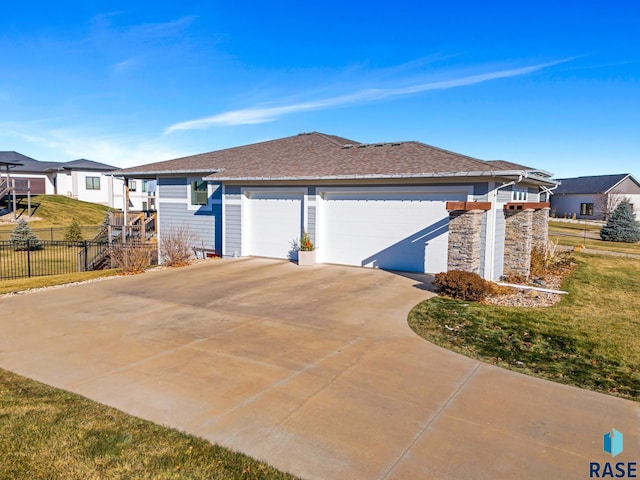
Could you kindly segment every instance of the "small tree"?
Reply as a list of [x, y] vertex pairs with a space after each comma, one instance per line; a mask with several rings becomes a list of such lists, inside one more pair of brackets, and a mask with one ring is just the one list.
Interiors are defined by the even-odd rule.
[[74, 219], [66, 231], [64, 237], [64, 241], [75, 242], [80, 242], [84, 241], [81, 228], [78, 222]]
[[609, 193], [602, 193], [598, 194], [595, 198], [595, 202], [596, 212], [604, 221], [608, 221], [610, 216], [614, 211], [620, 202], [625, 198], [623, 194], [614, 191]]
[[636, 220], [629, 200], [625, 198], [618, 205], [610, 216], [606, 225], [601, 228], [600, 235], [601, 239], [605, 241], [610, 241], [632, 243], [640, 241], [640, 223]]
[[42, 243], [35, 233], [32, 231], [30, 226], [24, 219], [20, 219], [11, 234], [10, 240], [12, 248], [16, 251], [37, 250], [42, 249]]

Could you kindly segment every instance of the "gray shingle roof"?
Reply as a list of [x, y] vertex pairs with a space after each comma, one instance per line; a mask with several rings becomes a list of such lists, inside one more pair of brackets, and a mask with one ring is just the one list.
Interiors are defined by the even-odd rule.
[[14, 166], [11, 171], [27, 173], [45, 173], [51, 171], [67, 169], [68, 170], [84, 170], [111, 171], [117, 168], [113, 166], [91, 160], [81, 159], [65, 162], [61, 162], [39, 161], [14, 151], [0, 151], [0, 163], [8, 163]]
[[111, 171], [117, 168], [117, 167], [94, 161], [85, 159], [78, 159], [61, 164], [62, 168], [67, 169], [86, 170], [90, 170]]
[[513, 170], [502, 165], [488, 162], [414, 141], [365, 144], [340, 137], [313, 132], [254, 144], [221, 150], [119, 170], [113, 173], [128, 175], [162, 173], [185, 173], [189, 172], [210, 173], [208, 178], [225, 180], [305, 178], [334, 178], [354, 176], [399, 177], [454, 172], [485, 172]]
[[613, 174], [611, 175], [588, 176], [560, 179], [561, 184], [553, 193], [557, 195], [566, 194], [593, 194], [604, 193], [614, 187], [631, 174]]

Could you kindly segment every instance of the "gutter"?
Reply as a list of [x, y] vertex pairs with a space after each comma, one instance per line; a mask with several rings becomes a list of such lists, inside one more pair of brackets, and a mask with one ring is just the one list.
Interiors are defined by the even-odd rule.
[[[279, 176], [275, 177], [255, 176], [234, 177], [230, 176], [218, 176], [214, 173], [207, 176], [204, 180], [217, 181], [315, 181], [338, 180], [357, 180], [380, 179], [430, 178], [492, 177], [518, 177], [520, 181], [525, 178], [538, 182], [555, 186], [556, 182], [545, 177], [536, 175], [522, 170], [502, 170], [500, 171], [480, 171], [458, 172], [434, 172], [414, 173], [392, 174], [363, 174], [307, 176]], [[178, 173], [176, 172], [154, 172], [158, 174], [171, 173]], [[194, 171], [187, 171], [193, 173], [197, 173]]]

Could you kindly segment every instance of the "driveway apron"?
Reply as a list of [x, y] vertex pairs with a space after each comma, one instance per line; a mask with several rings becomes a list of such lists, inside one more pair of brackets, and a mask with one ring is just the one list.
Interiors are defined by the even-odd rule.
[[[27, 294], [0, 299], [0, 367], [79, 394], [146, 419], [183, 430], [263, 460], [279, 468], [309, 479], [510, 478], [589, 478], [589, 462], [637, 461], [640, 445], [640, 407], [635, 403], [510, 372], [446, 351], [416, 336], [406, 324], [410, 308], [433, 295], [425, 289], [428, 277], [401, 275], [381, 270], [323, 265], [303, 268], [288, 262], [264, 259], [231, 259]], [[624, 452], [613, 460], [602, 450], [602, 435], [613, 427], [625, 434]]]

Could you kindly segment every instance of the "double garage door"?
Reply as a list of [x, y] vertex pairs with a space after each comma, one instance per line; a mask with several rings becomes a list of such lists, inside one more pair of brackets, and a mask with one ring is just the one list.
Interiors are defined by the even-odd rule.
[[[372, 267], [417, 272], [445, 272], [447, 265], [448, 233], [448, 213], [445, 207], [447, 201], [466, 200], [466, 192], [436, 192], [353, 191], [337, 189], [318, 193], [315, 207], [317, 213], [316, 234], [317, 262]], [[292, 258], [291, 243], [299, 237], [304, 224], [313, 221], [313, 217], [305, 219], [304, 198], [301, 193], [274, 192], [249, 194], [245, 207], [243, 236], [245, 236], [245, 254], [281, 258]]]

